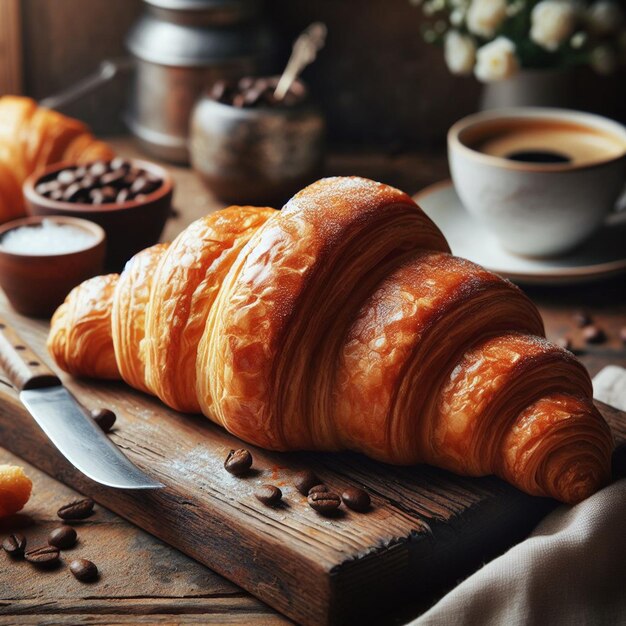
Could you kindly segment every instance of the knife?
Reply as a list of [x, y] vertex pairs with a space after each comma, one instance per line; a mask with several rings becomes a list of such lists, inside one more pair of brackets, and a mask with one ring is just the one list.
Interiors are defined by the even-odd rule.
[[54, 445], [76, 469], [94, 481], [107, 486], [120, 489], [155, 489], [165, 486], [153, 479], [138, 468], [129, 460], [89, 416], [74, 397], [62, 384], [60, 380], [22, 340], [6, 320], [0, 317], [0, 361], [9, 379], [19, 392], [19, 398]]

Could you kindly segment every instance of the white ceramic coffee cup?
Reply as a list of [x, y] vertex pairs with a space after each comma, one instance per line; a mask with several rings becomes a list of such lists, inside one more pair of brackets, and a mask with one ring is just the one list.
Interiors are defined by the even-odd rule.
[[[531, 256], [553, 256], [566, 252], [582, 242], [600, 227], [614, 207], [626, 181], [626, 127], [614, 121], [596, 115], [570, 110], [547, 108], [510, 108], [483, 112], [464, 118], [452, 126], [448, 134], [448, 156], [453, 181], [457, 192], [465, 208], [497, 236], [502, 246], [514, 253]], [[474, 148], [477, 137], [495, 123], [506, 124], [506, 120], [545, 120], [585, 127], [603, 133], [624, 146], [622, 152], [586, 163], [528, 163], [486, 154]]]

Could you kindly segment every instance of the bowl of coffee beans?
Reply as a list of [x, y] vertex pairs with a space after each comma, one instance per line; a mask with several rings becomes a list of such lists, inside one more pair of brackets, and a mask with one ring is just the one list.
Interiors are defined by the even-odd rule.
[[23, 190], [29, 214], [41, 216], [60, 215], [84, 218], [99, 224], [107, 233], [106, 270], [118, 272], [132, 255], [158, 241], [171, 210], [173, 187], [171, 176], [164, 168], [147, 161], [117, 157], [109, 161], [99, 161], [83, 164], [58, 163], [34, 174], [25, 181]]
[[278, 207], [297, 191], [321, 176], [324, 151], [325, 122], [321, 114], [311, 103], [304, 83], [296, 79], [282, 97], [275, 96], [279, 77], [244, 77], [237, 81], [221, 81], [213, 85], [198, 101], [191, 118], [190, 155], [192, 165], [210, 189], [222, 200], [237, 204], [268, 204]]

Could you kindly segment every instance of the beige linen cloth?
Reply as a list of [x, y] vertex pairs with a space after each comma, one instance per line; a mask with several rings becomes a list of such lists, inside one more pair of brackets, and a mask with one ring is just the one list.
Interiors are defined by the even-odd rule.
[[[409, 626], [518, 625], [585, 626], [626, 624], [626, 479], [621, 479], [576, 506], [561, 506], [545, 518], [527, 539], [483, 567], [461, 583], [424, 614], [412, 622]], [[626, 411], [626, 369], [609, 365], [594, 378], [594, 397]]]

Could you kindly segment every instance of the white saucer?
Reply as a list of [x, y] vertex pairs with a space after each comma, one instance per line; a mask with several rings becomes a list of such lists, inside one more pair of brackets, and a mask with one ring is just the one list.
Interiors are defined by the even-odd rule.
[[611, 225], [610, 221], [590, 239], [568, 255], [556, 258], [544, 259], [527, 258], [515, 255], [502, 248], [494, 236], [488, 231], [465, 210], [455, 191], [450, 180], [429, 186], [414, 196], [415, 200], [444, 233], [454, 254], [466, 258], [518, 283], [527, 284], [566, 284], [596, 280], [626, 272], [626, 221], [621, 214]]

